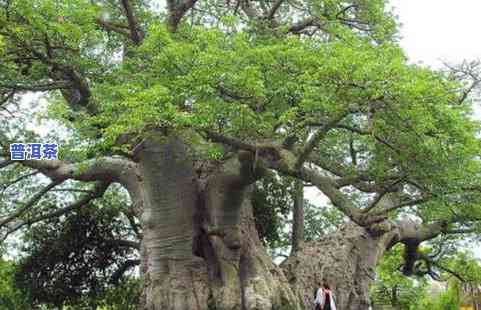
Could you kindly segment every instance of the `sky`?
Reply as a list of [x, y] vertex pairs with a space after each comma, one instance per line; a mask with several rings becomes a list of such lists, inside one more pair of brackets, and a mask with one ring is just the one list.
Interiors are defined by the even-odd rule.
[[481, 1], [477, 0], [390, 0], [401, 25], [401, 45], [407, 53], [411, 61], [435, 67], [442, 65], [442, 61], [447, 61], [453, 63], [458, 63], [466, 59], [468, 60], [481, 59], [481, 41], [479, 33], [481, 29]]

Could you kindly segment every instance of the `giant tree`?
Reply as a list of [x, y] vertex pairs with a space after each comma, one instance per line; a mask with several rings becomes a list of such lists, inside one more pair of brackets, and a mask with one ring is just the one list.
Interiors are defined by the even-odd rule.
[[[396, 42], [396, 24], [384, 0], [255, 1], [169, 0], [165, 3], [143, 0], [0, 0], [0, 81], [2, 174], [12, 182], [36, 173], [45, 176], [50, 182], [28, 198], [21, 194], [3, 197], [0, 225], [7, 235], [47, 218], [69, 212], [71, 205], [49, 214], [42, 198], [63, 184], [92, 183], [93, 188], [72, 205], [77, 209], [102, 195], [112, 183], [118, 183], [129, 193], [132, 213], [140, 219], [142, 229], [141, 270], [144, 286], [141, 309], [303, 309], [310, 306], [314, 282], [325, 278], [334, 287], [340, 309], [365, 309], [376, 262], [393, 246], [400, 243], [405, 247], [405, 275], [416, 274], [419, 245], [443, 234], [475, 232], [479, 217], [480, 183], [478, 124], [471, 119], [470, 96], [478, 81], [474, 66], [455, 67], [449, 74], [409, 64]], [[266, 177], [288, 176], [318, 188], [348, 221], [338, 231], [313, 242], [299, 242], [289, 258], [278, 268], [266, 253], [256, 231], [250, 199], [254, 183]], [[8, 146], [11, 142], [30, 142], [36, 137], [16, 122], [24, 94], [42, 93], [49, 110], [50, 127], [64, 125], [60, 160], [11, 161]]]

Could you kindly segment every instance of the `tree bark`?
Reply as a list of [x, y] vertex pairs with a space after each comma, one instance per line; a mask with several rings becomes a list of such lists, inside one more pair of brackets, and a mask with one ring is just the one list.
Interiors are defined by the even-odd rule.
[[145, 309], [196, 309], [191, 306], [202, 302], [197, 300], [193, 286], [202, 281], [206, 275], [205, 266], [202, 261], [193, 255], [194, 213], [198, 198], [194, 170], [187, 156], [187, 150], [181, 140], [174, 138], [163, 138], [159, 136], [148, 140], [144, 144], [144, 149], [140, 155], [139, 169], [142, 182], [141, 194], [143, 199], [143, 211], [141, 219], [143, 230], [143, 265], [145, 289], [143, 299]]
[[132, 199], [143, 204], [142, 223], [144, 235], [142, 250], [142, 268], [144, 287], [141, 309], [149, 310], [160, 309], [185, 310], [200, 309], [279, 309], [283, 306], [301, 309], [283, 274], [273, 263], [262, 246], [256, 231], [250, 203], [251, 184], [255, 181], [252, 167], [244, 165], [240, 159], [232, 158], [220, 167], [214, 167], [208, 173], [195, 171], [195, 164], [188, 147], [177, 137], [163, 138], [159, 136], [146, 141], [139, 155], [140, 189], [130, 193], [141, 197]]
[[293, 208], [293, 216], [292, 239], [292, 249], [291, 253], [297, 252], [302, 246], [304, 242], [304, 186], [302, 180], [297, 180], [295, 183], [294, 195], [295, 193]]
[[141, 267], [144, 283], [144, 287], [140, 309], [145, 310], [209, 310], [213, 309], [240, 310], [289, 310], [312, 309], [313, 291], [318, 281], [325, 279], [330, 283], [335, 293], [338, 310], [367, 309], [369, 303], [368, 288], [374, 276], [374, 267], [393, 237], [390, 233], [375, 235], [355, 224], [348, 224], [336, 233], [316, 242], [306, 243], [280, 266], [276, 266], [260, 242], [255, 226], [250, 197], [252, 185], [259, 177], [249, 155], [243, 154], [230, 158], [221, 165], [200, 165], [194, 160], [193, 151], [177, 136], [165, 137], [155, 135], [145, 141], [138, 155], [138, 186], [130, 186], [129, 190], [137, 210], [142, 210], [141, 220], [143, 228]]
[[384, 253], [387, 246], [393, 237], [393, 231], [378, 235], [373, 234], [353, 223], [348, 223], [332, 234], [325, 237], [318, 241], [306, 243], [304, 247], [294, 255], [289, 257], [281, 266], [288, 279], [292, 289], [303, 304], [304, 309], [313, 309], [313, 289], [318, 286], [319, 282], [326, 281], [334, 292], [337, 309], [342, 310], [350, 310], [369, 309], [369, 287], [375, 277], [375, 266]]

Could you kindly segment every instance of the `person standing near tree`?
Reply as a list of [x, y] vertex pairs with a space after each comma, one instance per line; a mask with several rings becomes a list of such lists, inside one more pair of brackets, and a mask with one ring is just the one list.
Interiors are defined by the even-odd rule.
[[322, 286], [320, 282], [318, 288], [315, 294], [315, 298], [314, 302], [315, 306], [315, 310], [336, 310], [336, 307], [334, 299], [334, 295], [329, 285], [325, 279], [322, 284]]

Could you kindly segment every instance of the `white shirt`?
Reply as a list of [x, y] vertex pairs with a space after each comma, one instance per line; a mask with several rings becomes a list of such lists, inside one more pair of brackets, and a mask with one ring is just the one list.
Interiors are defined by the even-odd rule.
[[[314, 303], [320, 305], [322, 309], [322, 307], [324, 306], [324, 304], [326, 298], [325, 293], [325, 289], [321, 288], [320, 287], [317, 291], [316, 296]], [[334, 295], [332, 291], [328, 291], [330, 292], [330, 302], [331, 310], [336, 310], [336, 307], [334, 299]]]

